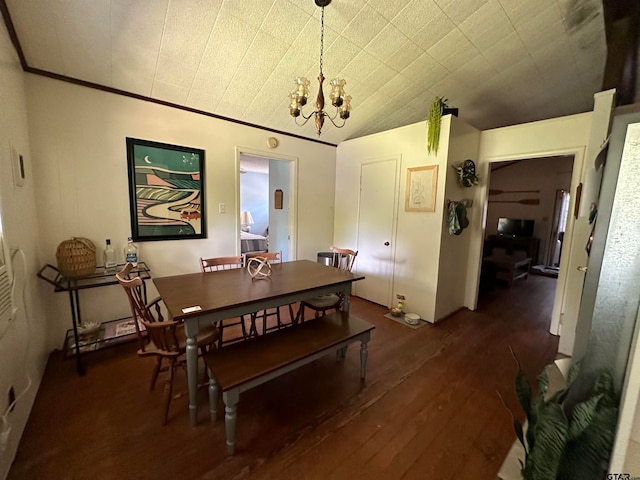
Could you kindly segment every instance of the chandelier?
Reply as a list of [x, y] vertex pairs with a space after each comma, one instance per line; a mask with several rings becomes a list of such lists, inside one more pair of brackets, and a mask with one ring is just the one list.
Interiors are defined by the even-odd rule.
[[[351, 105], [351, 96], [345, 95], [344, 86], [347, 84], [345, 80], [337, 78], [331, 81], [331, 90], [330, 97], [332, 105], [336, 108], [335, 112], [332, 117], [325, 110], [325, 103], [323, 89], [323, 83], [325, 78], [322, 71], [323, 63], [324, 25], [324, 7], [330, 4], [332, 0], [314, 0], [316, 5], [322, 8], [321, 23], [320, 50], [320, 61], [319, 59], [320, 72], [318, 78], [319, 84], [319, 88], [316, 100], [316, 110], [306, 115], [301, 111], [303, 106], [306, 105], [309, 94], [309, 89], [310, 81], [305, 77], [299, 77], [295, 79], [296, 89], [289, 94], [290, 101], [289, 108], [291, 116], [293, 116], [297, 125], [302, 126], [306, 124], [311, 117], [315, 117], [316, 129], [319, 137], [326, 116], [337, 128], [343, 127], [350, 115]], [[301, 115], [304, 120], [300, 124], [298, 119]], [[338, 117], [343, 121], [339, 123], [335, 122]]]

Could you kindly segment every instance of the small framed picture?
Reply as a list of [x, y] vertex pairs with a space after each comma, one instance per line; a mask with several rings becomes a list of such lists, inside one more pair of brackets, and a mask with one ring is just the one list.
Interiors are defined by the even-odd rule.
[[277, 209], [283, 209], [283, 192], [281, 189], [277, 189], [274, 193], [274, 208]]
[[137, 139], [126, 137], [132, 236], [135, 241], [172, 240], [206, 238], [206, 227], [204, 179], [204, 150]]
[[424, 212], [435, 212], [435, 207], [438, 169], [438, 165], [432, 165], [422, 167], [408, 168], [407, 175], [407, 182], [405, 196], [405, 211]]

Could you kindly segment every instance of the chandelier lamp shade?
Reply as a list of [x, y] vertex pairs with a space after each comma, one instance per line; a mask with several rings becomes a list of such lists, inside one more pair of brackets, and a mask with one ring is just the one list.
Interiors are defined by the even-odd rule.
[[[346, 84], [346, 80], [336, 78], [330, 82], [331, 88], [330, 98], [332, 106], [336, 108], [335, 112], [331, 115], [325, 111], [325, 102], [323, 90], [323, 83], [325, 79], [323, 72], [324, 22], [324, 8], [331, 3], [331, 0], [314, 0], [316, 5], [322, 8], [321, 21], [320, 54], [319, 67], [320, 65], [320, 72], [318, 77], [319, 87], [315, 105], [316, 110], [306, 115], [302, 111], [302, 107], [306, 106], [309, 95], [309, 89], [310, 81], [305, 77], [299, 77], [295, 79], [296, 88], [289, 96], [290, 100], [289, 109], [297, 124], [301, 126], [305, 125], [310, 118], [314, 118], [318, 136], [320, 136], [325, 118], [329, 119], [333, 125], [339, 128], [343, 127], [350, 115], [351, 107], [351, 96], [345, 94], [344, 88]], [[300, 123], [299, 118], [303, 119]]]

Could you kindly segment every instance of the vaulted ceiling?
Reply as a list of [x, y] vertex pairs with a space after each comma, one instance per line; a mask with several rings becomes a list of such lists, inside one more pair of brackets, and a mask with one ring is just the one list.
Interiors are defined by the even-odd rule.
[[[434, 97], [447, 97], [449, 105], [460, 108], [459, 117], [481, 130], [588, 111], [593, 107], [593, 94], [601, 90], [607, 52], [603, 8], [600, 0], [334, 0], [325, 9], [324, 89], [328, 104], [328, 81], [337, 75], [347, 80], [346, 92], [353, 97], [351, 117], [341, 130], [326, 122], [320, 140], [333, 143], [425, 120]], [[305, 75], [311, 80], [311, 98], [316, 95], [318, 85], [321, 9], [311, 0], [3, 0], [27, 71], [48, 75], [57, 75], [317, 140], [313, 120], [303, 127], [297, 126], [288, 111], [288, 95], [294, 88], [294, 77]]]

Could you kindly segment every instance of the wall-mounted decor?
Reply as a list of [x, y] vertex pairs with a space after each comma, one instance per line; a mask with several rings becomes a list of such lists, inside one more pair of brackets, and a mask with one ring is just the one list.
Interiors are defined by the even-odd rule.
[[515, 193], [540, 193], [540, 190], [506, 190], [490, 189], [489, 191], [489, 195], [497, 195]]
[[532, 199], [509, 200], [489, 200], [489, 203], [512, 203], [526, 205], [537, 205], [541, 204], [539, 199], [534, 199], [530, 198]]
[[448, 99], [436, 96], [430, 107], [428, 120], [427, 143], [427, 153], [433, 153], [437, 155], [440, 134], [441, 120], [442, 116], [451, 114], [457, 117], [458, 115], [459, 109], [450, 107], [447, 104]]
[[472, 160], [468, 159], [458, 165], [453, 165], [453, 167], [456, 171], [458, 175], [458, 181], [461, 186], [466, 187], [471, 187], [478, 184], [479, 179], [476, 174], [476, 168], [475, 164]]
[[405, 211], [426, 212], [434, 212], [435, 210], [438, 165], [433, 165], [421, 167], [408, 168], [407, 175], [407, 182], [405, 196]]
[[129, 190], [132, 236], [134, 241], [144, 241], [206, 238], [206, 223], [204, 189], [204, 150], [200, 149], [166, 144], [126, 137], [129, 183]]
[[277, 189], [274, 193], [274, 208], [277, 209], [282, 209], [283, 207], [283, 192], [281, 189]]

